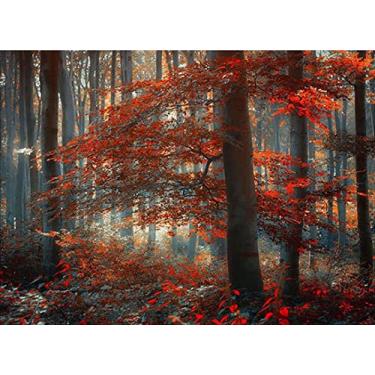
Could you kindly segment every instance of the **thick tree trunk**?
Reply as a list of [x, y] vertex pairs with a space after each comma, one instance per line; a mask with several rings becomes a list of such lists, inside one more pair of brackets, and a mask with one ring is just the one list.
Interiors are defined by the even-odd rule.
[[[285, 269], [283, 277], [283, 293], [287, 295], [297, 295], [299, 292], [299, 254], [298, 250], [302, 240], [303, 222], [290, 226], [290, 232], [292, 240], [287, 245], [285, 251]], [[297, 160], [306, 165], [296, 165], [292, 167], [295, 174], [296, 179], [306, 178], [308, 169], [306, 166], [308, 150], [306, 118], [298, 116], [297, 112], [293, 112], [290, 116], [290, 154], [293, 159]], [[298, 91], [299, 83], [303, 78], [303, 51], [288, 51], [289, 67], [289, 76], [295, 89]], [[306, 192], [306, 188], [299, 187], [294, 189], [293, 198], [300, 202], [305, 196]], [[303, 207], [300, 206], [297, 208], [302, 211]]]
[[[368, 188], [367, 155], [359, 150], [358, 149], [355, 156], [356, 164], [357, 198], [357, 210], [358, 228], [360, 243], [360, 277], [364, 284], [368, 284], [371, 279], [373, 267], [373, 250], [370, 227]], [[360, 138], [366, 136], [366, 113], [365, 109], [366, 93], [365, 82], [362, 77], [358, 76], [355, 85], [355, 114], [356, 136]], [[363, 51], [359, 51], [359, 56], [365, 58], [367, 52]]]
[[[227, 195], [228, 215], [227, 243], [229, 278], [233, 288], [243, 288], [249, 291], [262, 291], [263, 287], [259, 261], [257, 238], [257, 220], [256, 197], [253, 166], [253, 155], [248, 107], [248, 98], [243, 73], [239, 78], [238, 83], [234, 84], [230, 93], [223, 104], [223, 110], [224, 124], [228, 126], [225, 130], [225, 137], [223, 145], [224, 166]], [[236, 59], [243, 60], [245, 54], [241, 51], [217, 51], [218, 60]]]
[[[41, 75], [40, 79], [41, 83], [42, 110], [41, 127], [41, 149], [43, 157], [44, 185], [44, 191], [48, 190], [54, 187], [56, 183], [50, 180], [59, 175], [59, 164], [45, 155], [58, 147], [58, 81], [60, 56], [58, 51], [41, 51]], [[54, 237], [44, 237], [43, 246], [43, 265], [45, 277], [48, 279], [52, 277], [55, 272], [59, 254], [59, 249]], [[47, 233], [51, 231], [60, 231], [60, 220], [57, 214], [60, 200], [56, 197], [50, 197], [45, 204], [43, 216], [43, 231]]]

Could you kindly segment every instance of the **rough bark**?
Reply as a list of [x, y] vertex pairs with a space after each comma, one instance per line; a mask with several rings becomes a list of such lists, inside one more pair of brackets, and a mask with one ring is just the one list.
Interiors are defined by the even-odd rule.
[[[54, 187], [56, 182], [50, 180], [59, 175], [59, 164], [45, 155], [58, 147], [58, 81], [60, 56], [58, 51], [41, 51], [41, 89], [42, 105], [41, 128], [41, 149], [43, 157], [44, 187], [45, 191]], [[47, 279], [51, 278], [55, 272], [58, 261], [59, 253], [59, 249], [54, 237], [44, 237], [43, 246], [43, 264], [44, 274]], [[56, 197], [50, 197], [45, 203], [43, 215], [43, 232], [60, 231], [60, 220], [58, 216], [59, 199]]]
[[[290, 295], [297, 295], [299, 292], [299, 254], [298, 250], [302, 240], [303, 222], [289, 226], [291, 238], [285, 249], [284, 260], [284, 271], [282, 283], [283, 294]], [[306, 119], [293, 112], [290, 116], [290, 154], [292, 158], [298, 160], [303, 163], [307, 163], [308, 146], [307, 139], [307, 132]], [[303, 77], [303, 51], [288, 51], [289, 69], [289, 77], [293, 88], [298, 92], [299, 84]], [[306, 178], [308, 169], [303, 165], [298, 164], [293, 167], [296, 179]], [[306, 188], [299, 187], [294, 189], [293, 198], [300, 202], [306, 194]], [[297, 208], [302, 211], [303, 207], [300, 206]]]
[[[368, 284], [370, 281], [373, 269], [373, 249], [370, 228], [369, 203], [368, 194], [368, 180], [367, 159], [367, 155], [359, 151], [355, 154], [356, 166], [357, 202], [357, 213], [358, 225], [360, 252], [360, 277], [364, 284]], [[355, 85], [355, 119], [356, 137], [366, 137], [366, 90], [364, 78], [358, 75]], [[365, 51], [359, 51], [359, 56], [363, 58], [367, 55]]]
[[[241, 288], [255, 292], [262, 291], [263, 285], [260, 269], [257, 238], [257, 222], [256, 199], [253, 165], [253, 153], [251, 141], [251, 130], [249, 121], [248, 100], [243, 74], [241, 74], [237, 83], [233, 85], [232, 90], [223, 104], [223, 118], [225, 126], [225, 138], [223, 144], [224, 167], [228, 210], [227, 227], [227, 244], [229, 279], [233, 288]], [[218, 60], [235, 59], [244, 60], [244, 53], [240, 51], [217, 51]]]

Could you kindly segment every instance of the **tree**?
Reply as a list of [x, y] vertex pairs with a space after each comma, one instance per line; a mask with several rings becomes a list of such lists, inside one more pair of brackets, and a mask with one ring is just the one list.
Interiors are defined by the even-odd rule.
[[[356, 166], [357, 196], [357, 209], [358, 227], [360, 251], [360, 277], [365, 284], [369, 284], [373, 268], [373, 251], [370, 227], [370, 223], [368, 191], [368, 180], [367, 157], [366, 153], [358, 149], [355, 156]], [[356, 135], [358, 142], [366, 136], [366, 89], [364, 77], [360, 74], [357, 74], [354, 90], [355, 96], [355, 121]], [[366, 56], [366, 51], [359, 51], [358, 54], [363, 60]]]
[[[237, 81], [233, 84], [231, 92], [225, 100], [223, 106], [223, 119], [225, 135], [223, 146], [224, 168], [228, 210], [227, 225], [227, 245], [229, 278], [233, 288], [243, 288], [249, 291], [257, 292], [262, 291], [263, 285], [260, 269], [257, 239], [257, 219], [256, 198], [254, 178], [251, 133], [249, 120], [247, 91], [245, 87], [245, 75], [243, 71]], [[241, 51], [217, 51], [218, 60], [233, 60], [244, 61], [244, 53]]]
[[[283, 293], [287, 295], [297, 295], [299, 292], [299, 250], [302, 240], [303, 221], [295, 224], [291, 224], [290, 229], [291, 239], [286, 247], [283, 261], [285, 268], [283, 278]], [[300, 115], [297, 111], [293, 111], [290, 115], [290, 154], [293, 160], [299, 161], [299, 163], [294, 164], [292, 168], [294, 172], [296, 180], [301, 179], [306, 179], [307, 175], [307, 156], [308, 152], [307, 133], [306, 118]], [[303, 59], [304, 61], [303, 51], [288, 51], [289, 71], [290, 84], [297, 96], [303, 76]], [[291, 198], [296, 199], [299, 203], [299, 211], [304, 209], [302, 203], [306, 193], [306, 187], [295, 187]]]
[[[162, 53], [161, 49], [156, 51], [155, 62], [155, 80], [159, 82], [162, 78]], [[148, 227], [148, 234], [147, 243], [148, 249], [150, 249], [154, 248], [156, 240], [156, 226], [154, 223], [150, 223]], [[151, 207], [154, 203], [150, 198], [149, 200], [149, 204]]]
[[[74, 95], [73, 90], [72, 75], [68, 70], [66, 65], [66, 61], [67, 55], [65, 51], [60, 51], [59, 55], [60, 59], [59, 66], [59, 91], [61, 100], [62, 108], [62, 144], [65, 145], [74, 137], [75, 133], [76, 113]], [[68, 172], [71, 166], [65, 165], [64, 174]]]
[[[49, 153], [57, 149], [58, 145], [58, 82], [60, 57], [58, 51], [41, 51], [41, 69], [40, 73], [42, 106], [41, 127], [41, 149], [43, 157], [44, 189], [46, 191], [53, 188], [58, 184], [56, 179], [59, 174], [59, 166], [57, 161], [50, 158]], [[51, 278], [55, 272], [56, 266], [58, 262], [59, 252], [59, 248], [53, 235], [54, 232], [58, 232], [60, 229], [59, 207], [60, 201], [58, 197], [49, 197], [44, 205], [43, 220], [43, 233], [53, 233], [43, 238], [43, 264], [44, 274], [47, 279]]]
[[5, 186], [6, 190], [7, 212], [6, 213], [7, 223], [12, 227], [14, 226], [15, 208], [15, 196], [14, 192], [15, 180], [15, 168], [13, 158], [15, 131], [15, 111], [16, 102], [15, 98], [16, 76], [15, 52], [6, 52], [5, 57], [5, 119], [7, 135], [6, 154], [6, 182]]
[[[120, 235], [127, 239], [127, 243], [129, 250], [134, 249], [134, 239], [133, 216], [133, 208], [131, 204], [125, 211], [121, 211], [119, 216], [122, 220], [126, 221], [125, 225], [120, 231]], [[121, 82], [125, 87], [133, 82], [133, 68], [132, 51], [120, 51], [121, 73]], [[132, 94], [127, 93], [125, 89], [122, 92], [122, 100], [127, 101], [131, 100]]]

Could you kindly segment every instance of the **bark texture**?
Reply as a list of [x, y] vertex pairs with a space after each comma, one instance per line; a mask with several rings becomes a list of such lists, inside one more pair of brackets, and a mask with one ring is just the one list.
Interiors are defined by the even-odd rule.
[[[248, 98], [243, 74], [241, 74], [237, 83], [233, 87], [223, 106], [223, 116], [225, 128], [225, 137], [223, 147], [225, 178], [227, 194], [228, 215], [227, 244], [229, 276], [233, 288], [242, 288], [254, 292], [262, 291], [263, 286], [260, 269], [257, 239], [257, 222], [256, 199], [253, 165], [253, 153], [251, 141], [251, 134], [248, 109]], [[240, 51], [217, 51], [218, 60], [235, 59], [244, 60], [244, 53]]]

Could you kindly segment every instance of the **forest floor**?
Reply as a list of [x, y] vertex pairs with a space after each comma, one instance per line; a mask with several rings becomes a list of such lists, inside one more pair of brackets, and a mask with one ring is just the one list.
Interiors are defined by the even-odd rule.
[[212, 324], [375, 324], [375, 288], [360, 288], [352, 272], [353, 264], [342, 265], [336, 274], [332, 268], [323, 272], [324, 266], [322, 259], [317, 267], [319, 271], [302, 273], [301, 294], [298, 298], [282, 298], [276, 276], [279, 272], [276, 253], [262, 253], [261, 261], [265, 286], [264, 294], [248, 295], [240, 291], [230, 289], [225, 271], [225, 262], [211, 262], [203, 257], [196, 263], [144, 251], [125, 253], [119, 245], [68, 239], [63, 241], [64, 257], [59, 264], [59, 269], [52, 281], [46, 283], [39, 277], [27, 282], [13, 282], [20, 276], [15, 273], [9, 276], [10, 266], [4, 267], [0, 272], [0, 324]]

